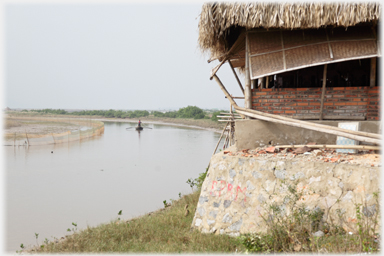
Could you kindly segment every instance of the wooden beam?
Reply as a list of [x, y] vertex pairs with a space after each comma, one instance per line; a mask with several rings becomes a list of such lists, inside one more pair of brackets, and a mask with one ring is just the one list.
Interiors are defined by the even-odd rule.
[[[357, 135], [369, 137], [378, 139], [382, 139], [382, 135], [375, 133], [371, 133], [359, 131], [353, 131], [337, 127], [321, 124], [305, 121], [294, 119], [287, 117], [273, 114], [265, 113], [260, 111], [254, 110], [250, 110], [249, 112], [278, 119], [283, 120], [292, 121], [297, 123], [306, 124], [310, 124], [317, 127], [330, 129], [333, 130], [338, 131], [345, 132]], [[246, 110], [239, 107], [235, 107], [236, 110]]]
[[[362, 121], [366, 119], [365, 116], [351, 116], [333, 115], [323, 115], [323, 120], [358, 120]], [[319, 119], [319, 115], [318, 114], [315, 114], [311, 115], [297, 115], [289, 116], [295, 119], [306, 120], [317, 120]]]
[[379, 150], [382, 148], [378, 146], [360, 145], [278, 145], [274, 147], [277, 148], [300, 148], [306, 146], [304, 147], [313, 148], [320, 148], [339, 149], [348, 149], [367, 150]]
[[323, 113], [324, 99], [326, 87], [326, 83], [327, 69], [327, 64], [324, 65], [323, 74], [323, 80], [322, 91], [321, 100], [320, 115], [319, 120], [323, 120]]
[[211, 73], [210, 80], [212, 80], [213, 76], [216, 74], [219, 69], [225, 62], [225, 60], [226, 62], [228, 58], [224, 58], [216, 67], [211, 70]]
[[370, 77], [370, 87], [374, 87], [376, 83], [376, 70], [377, 64], [376, 66], [377, 60], [377, 58], [375, 57], [373, 58], [371, 58], [371, 62]]
[[224, 128], [218, 141], [215, 148], [213, 153], [212, 156], [215, 154], [217, 149], [220, 142], [227, 127], [229, 123], [230, 122], [227, 122]]
[[244, 89], [241, 83], [241, 82], [238, 77], [235, 71], [231, 62], [232, 61], [228, 61], [229, 64], [231, 68], [238, 83], [243, 94], [244, 96]]
[[[249, 43], [248, 34], [246, 34], [246, 38], [245, 42], [246, 46], [245, 51], [245, 88], [244, 92], [245, 100], [245, 108], [250, 109], [252, 108], [252, 102], [251, 83], [250, 73], [249, 56]], [[246, 117], [246, 119], [251, 119], [248, 117]]]
[[[219, 86], [232, 105], [236, 110], [236, 106], [237, 108], [238, 106], [232, 97], [228, 92], [225, 87], [217, 76], [216, 73], [213, 77], [219, 85]], [[241, 118], [245, 118], [245, 116], [240, 114], [243, 117]]]
[[381, 144], [381, 136], [378, 134], [369, 133], [349, 130], [336, 127], [308, 122], [271, 114], [269, 114], [259, 111], [247, 109], [236, 106], [235, 108], [238, 113], [244, 115], [262, 120], [289, 125], [290, 126], [299, 127], [320, 132], [322, 132], [334, 135], [341, 136], [352, 139], [376, 144]]
[[245, 99], [245, 97], [232, 96], [233, 99]]
[[287, 125], [316, 131], [330, 134], [334, 135], [341, 136], [355, 140], [372, 143], [376, 144], [380, 144], [382, 140], [372, 138], [354, 135], [350, 134], [352, 133], [341, 132], [326, 128], [322, 128], [314, 126], [314, 125], [307, 122], [309, 124], [304, 124], [298, 123], [298, 120], [291, 121], [283, 120], [278, 119], [252, 113], [250, 113], [249, 109], [247, 109], [241, 110], [237, 109], [238, 112], [247, 116], [256, 118], [262, 120], [269, 121], [274, 123], [278, 123]]

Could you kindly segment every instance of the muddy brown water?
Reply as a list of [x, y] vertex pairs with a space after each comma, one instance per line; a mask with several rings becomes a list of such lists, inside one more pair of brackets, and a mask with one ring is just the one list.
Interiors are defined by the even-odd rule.
[[[5, 188], [4, 233], [5, 251], [14, 252], [20, 249], [20, 244], [29, 245], [42, 244], [46, 237], [49, 241], [73, 233], [66, 230], [73, 229], [72, 222], [76, 223], [78, 230], [115, 220], [119, 217], [118, 212], [122, 209], [122, 219], [129, 219], [163, 207], [163, 200], [178, 199], [179, 193], [188, 194], [192, 190], [186, 182], [189, 178], [196, 178], [207, 166], [220, 134], [210, 131], [153, 124], [143, 125], [154, 129], [146, 128], [139, 133], [133, 128], [126, 130], [127, 127], [135, 127], [137, 124], [106, 122], [104, 135], [67, 144], [22, 147], [4, 146], [5, 171], [4, 180]], [[34, 234], [38, 233], [38, 242]]]

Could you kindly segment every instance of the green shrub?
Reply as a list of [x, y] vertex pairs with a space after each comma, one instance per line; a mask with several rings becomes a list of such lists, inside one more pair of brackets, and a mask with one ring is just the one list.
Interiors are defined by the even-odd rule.
[[217, 115], [221, 115], [219, 114], [223, 111], [217, 111], [213, 112], [211, 119], [213, 121], [218, 121], [218, 119]]
[[204, 118], [205, 114], [203, 110], [195, 106], [187, 106], [189, 107], [181, 108], [179, 109], [177, 115], [180, 118], [189, 118], [200, 119]]

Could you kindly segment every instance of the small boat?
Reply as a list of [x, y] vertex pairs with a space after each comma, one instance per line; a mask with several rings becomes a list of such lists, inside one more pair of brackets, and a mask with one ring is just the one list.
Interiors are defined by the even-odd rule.
[[134, 128], [138, 131], [139, 131], [143, 130], [143, 127], [139, 126], [138, 126]]

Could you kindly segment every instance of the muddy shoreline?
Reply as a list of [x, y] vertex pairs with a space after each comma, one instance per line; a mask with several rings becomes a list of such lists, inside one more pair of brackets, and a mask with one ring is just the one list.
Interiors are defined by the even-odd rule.
[[[194, 125], [184, 124], [173, 122], [175, 123], [163, 121], [148, 120], [144, 120], [146, 122], [141, 121], [143, 125], [148, 124], [156, 124], [167, 125], [171, 126], [184, 127], [198, 129], [216, 132], [216, 133], [220, 133], [223, 131], [222, 130], [214, 128], [200, 126]], [[132, 123], [138, 123], [139, 119], [137, 119], [137, 120], [117, 119], [108, 119], [103, 118], [99, 119], [93, 119], [95, 120], [105, 122], [113, 122]], [[141, 120], [143, 120], [144, 119], [140, 119]]]
[[[167, 118], [152, 119], [147, 117], [132, 119], [108, 118], [97, 117], [91, 118], [86, 118], [75, 116], [48, 116], [43, 115], [39, 116], [31, 116], [31, 118], [42, 118], [38, 121], [34, 121], [30, 122], [25, 120], [17, 119], [17, 116], [13, 116], [12, 119], [5, 118], [6, 122], [10, 120], [11, 124], [7, 127], [3, 127], [3, 134], [21, 133], [36, 134], [45, 134], [56, 133], [79, 130], [83, 126], [71, 124], [67, 121], [72, 119], [88, 121], [86, 120], [92, 120], [104, 122], [137, 123], [140, 119], [143, 125], [150, 124], [156, 124], [190, 128], [211, 131], [217, 133], [221, 133], [223, 128], [223, 124], [214, 122], [210, 120], [179, 119]], [[58, 122], [47, 122], [43, 119], [50, 119], [55, 118]], [[20, 118], [28, 118], [28, 115], [20, 115]]]

